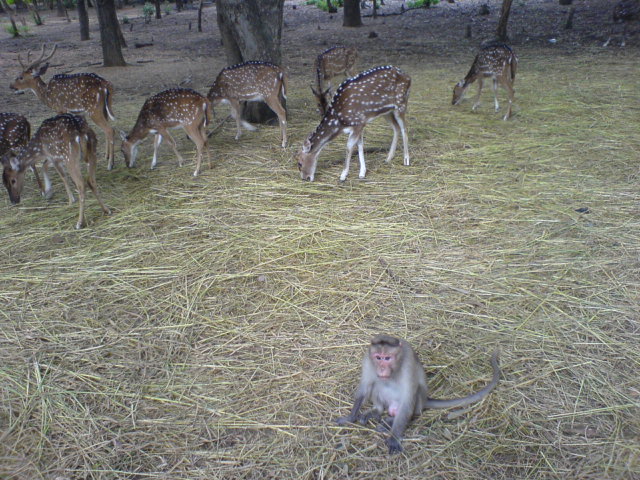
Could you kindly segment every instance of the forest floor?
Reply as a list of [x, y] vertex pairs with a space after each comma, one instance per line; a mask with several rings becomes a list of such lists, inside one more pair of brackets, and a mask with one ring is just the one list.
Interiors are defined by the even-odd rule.
[[[88, 228], [74, 231], [77, 207], [68, 205], [60, 181], [54, 177], [55, 196], [48, 202], [40, 197], [29, 174], [21, 205], [11, 206], [4, 192], [0, 212], [0, 479], [373, 479], [640, 479], [640, 352], [638, 347], [640, 288], [640, 36], [637, 24], [623, 49], [618, 36], [608, 48], [601, 47], [610, 32], [612, 1], [576, 0], [573, 30], [564, 29], [569, 9], [552, 0], [514, 1], [509, 26], [511, 43], [519, 58], [514, 117], [505, 123], [494, 110], [489, 87], [475, 113], [468, 99], [452, 107], [452, 86], [466, 74], [480, 43], [494, 33], [501, 1], [463, 0], [376, 19], [365, 17], [363, 28], [342, 28], [341, 14], [329, 15], [301, 1], [286, 1], [282, 59], [289, 72], [289, 146], [280, 148], [278, 127], [264, 125], [234, 141], [235, 128], [229, 120], [209, 141], [213, 164], [193, 179], [193, 144], [181, 134], [174, 135], [187, 162], [181, 169], [167, 145], [162, 145], [158, 168], [150, 170], [151, 138], [141, 145], [137, 169], [125, 168], [117, 141], [116, 169], [106, 171], [103, 136], [99, 130], [98, 185], [113, 215], [103, 216], [93, 197], [87, 199]], [[79, 42], [79, 26], [44, 12], [45, 24], [16, 39], [0, 31], [0, 110], [26, 114], [35, 129], [52, 113], [31, 94], [13, 95], [7, 85], [20, 73], [16, 55], [57, 43], [59, 48], [46, 75], [92, 71], [114, 82], [115, 127], [128, 132], [147, 96], [180, 84], [204, 92], [226, 63], [212, 5], [205, 6], [203, 33], [197, 33], [195, 8], [144, 23], [140, 6], [118, 11], [129, 46], [124, 52], [128, 68], [103, 68], [96, 20], [91, 10], [91, 41]], [[340, 183], [346, 137], [340, 136], [321, 153], [315, 183], [301, 182], [293, 157], [319, 120], [310, 91], [314, 57], [324, 49], [339, 43], [358, 46], [360, 69], [394, 63], [413, 77], [408, 116], [411, 166], [404, 167], [399, 152], [390, 164], [383, 163], [392, 134], [385, 121], [374, 122], [364, 131], [368, 176], [359, 181], [356, 161], [346, 182]], [[482, 387], [490, 377], [489, 353], [499, 345], [503, 375], [491, 396], [452, 420], [443, 412], [427, 411], [408, 426], [402, 455], [387, 456], [383, 436], [367, 426], [336, 427], [334, 419], [349, 412], [364, 350], [371, 336], [382, 331], [409, 339], [425, 365], [434, 398], [462, 396]], [[388, 0], [381, 13], [399, 12], [401, 2]], [[490, 15], [478, 15], [481, 2], [489, 5]], [[214, 124], [228, 113], [220, 108]]]

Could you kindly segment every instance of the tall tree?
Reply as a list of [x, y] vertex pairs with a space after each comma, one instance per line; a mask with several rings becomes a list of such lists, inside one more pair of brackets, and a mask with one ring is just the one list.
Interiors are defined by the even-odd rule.
[[80, 29], [80, 37], [81, 41], [88, 40], [90, 39], [89, 28], [89, 19], [87, 10], [85, 0], [77, 0], [77, 11], [79, 19]]
[[120, 39], [121, 34], [116, 13], [114, 0], [95, 0], [100, 28], [100, 33], [103, 55], [104, 66], [127, 66], [122, 54], [122, 47]]
[[154, 0], [155, 8], [155, 17], [156, 19], [160, 19], [162, 18], [161, 13], [161, 4], [160, 0]]
[[[229, 65], [253, 60], [268, 61], [278, 65], [281, 60], [281, 42], [283, 19], [284, 0], [217, 0], [217, 23], [220, 31], [227, 60]], [[244, 115], [250, 122], [264, 122], [276, 116], [265, 104], [252, 102], [245, 109]]]
[[507, 27], [512, 1], [513, 0], [503, 0], [502, 5], [500, 17], [496, 33], [497, 38], [502, 41], [508, 41]]
[[9, 6], [6, 0], [0, 0], [0, 4], [1, 4], [5, 12], [9, 15], [12, 31], [13, 32], [11, 32], [14, 37], [19, 37], [20, 35], [15, 20], [15, 13], [13, 9], [13, 7]]
[[363, 25], [361, 17], [361, 9], [360, 0], [344, 0], [344, 9], [343, 26], [348, 27], [358, 27]]

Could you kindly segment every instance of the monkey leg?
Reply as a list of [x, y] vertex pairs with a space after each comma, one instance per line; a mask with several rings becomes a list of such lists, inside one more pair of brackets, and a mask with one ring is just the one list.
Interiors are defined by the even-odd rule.
[[394, 417], [388, 416], [383, 419], [380, 422], [377, 426], [376, 428], [376, 432], [387, 433], [391, 430], [393, 423]]

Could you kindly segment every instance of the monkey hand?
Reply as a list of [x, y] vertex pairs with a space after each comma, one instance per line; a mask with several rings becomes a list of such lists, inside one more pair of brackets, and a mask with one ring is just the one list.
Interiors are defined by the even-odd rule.
[[400, 443], [394, 436], [390, 436], [386, 441], [386, 443], [389, 449], [389, 454], [395, 454], [400, 453], [404, 450], [403, 449]]
[[349, 423], [352, 423], [356, 420], [350, 415], [346, 415], [348, 416], [339, 417], [336, 421], [336, 422], [339, 426], [343, 426]]

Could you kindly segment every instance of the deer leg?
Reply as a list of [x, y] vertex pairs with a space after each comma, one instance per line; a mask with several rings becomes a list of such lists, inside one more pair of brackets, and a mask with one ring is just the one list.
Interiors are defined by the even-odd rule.
[[242, 131], [242, 127], [250, 131], [254, 131], [258, 129], [241, 118], [241, 103], [237, 100], [234, 99], [229, 101], [231, 107], [231, 111], [232, 117], [236, 120], [237, 130], [235, 139], [237, 140], [241, 137]]
[[345, 166], [340, 176], [340, 181], [345, 181], [349, 171], [351, 156], [352, 158], [353, 151], [358, 142], [360, 131], [357, 127], [353, 127], [348, 138], [347, 143], [347, 151], [345, 161]]
[[[169, 132], [168, 130], [164, 130], [163, 133], [166, 137], [169, 143], [178, 159], [178, 163], [180, 167], [182, 167], [184, 163], [184, 159], [181, 155], [177, 149], [177, 144], [172, 136]], [[185, 131], [189, 137], [189, 134], [188, 132], [185, 128]], [[193, 140], [192, 136], [190, 138]]]
[[287, 143], [287, 128], [286, 111], [280, 102], [279, 97], [270, 97], [264, 100], [270, 108], [275, 112], [278, 118], [280, 124], [282, 140], [282, 147], [285, 148]]
[[52, 161], [53, 165], [56, 170], [61, 178], [68, 196], [69, 205], [73, 204], [76, 200], [70, 187], [68, 181], [68, 176], [66, 170], [56, 161]]
[[157, 152], [163, 138], [161, 134], [159, 132], [155, 134], [154, 141], [154, 148], [152, 161], [151, 165], [151, 169], [155, 168], [157, 164]]
[[472, 106], [472, 110], [475, 111], [478, 107], [480, 103], [480, 96], [482, 91], [483, 85], [483, 80], [482, 78], [478, 78], [478, 92], [474, 100], [474, 105]]
[[108, 121], [100, 111], [96, 111], [91, 117], [94, 122], [99, 127], [104, 131], [106, 139], [106, 152], [107, 168], [109, 171], [113, 169], [114, 163], [114, 143], [115, 131], [111, 126]]
[[393, 112], [388, 113], [385, 117], [391, 125], [393, 129], [393, 137], [392, 141], [387, 158], [384, 162], [389, 163], [395, 154], [396, 146], [397, 146], [398, 134], [400, 129], [397, 121]]
[[495, 111], [498, 112], [499, 110], [499, 104], [497, 94], [498, 83], [498, 79], [494, 77], [492, 81], [492, 87], [494, 95], [494, 99]]
[[40, 191], [43, 196], [44, 194], [44, 189], [43, 184], [38, 173], [37, 169], [35, 165], [32, 165], [30, 168], [32, 171], [34, 175]]
[[403, 159], [403, 163], [406, 167], [410, 165], [410, 159], [408, 147], [408, 137], [406, 129], [405, 112], [396, 110], [394, 110], [393, 114], [397, 122], [400, 129], [403, 141], [403, 152], [404, 156]]
[[80, 155], [77, 155], [76, 160], [67, 162], [67, 170], [78, 191], [79, 203], [79, 217], [75, 229], [82, 229], [85, 225], [84, 209], [85, 205], [85, 192], [86, 182], [82, 175], [80, 164]]
[[41, 191], [42, 195], [46, 200], [50, 200], [53, 194], [52, 185], [48, 172], [48, 169], [50, 164], [50, 160], [46, 159], [43, 163], [42, 170], [44, 181], [44, 190]]
[[[206, 135], [204, 129], [204, 125], [202, 124], [196, 127], [192, 126], [184, 129], [188, 137], [195, 143], [197, 151], [196, 168], [193, 174], [194, 177], [198, 176], [200, 172], [202, 159], [203, 149], [207, 144]], [[208, 148], [207, 149], [207, 153], [209, 153]]]
[[94, 154], [88, 160], [88, 167], [87, 182], [89, 186], [94, 194], [102, 210], [107, 216], [111, 214], [110, 208], [106, 207], [101, 198], [98, 188], [96, 178], [96, 173], [97, 161]]
[[357, 143], [360, 166], [359, 177], [360, 179], [364, 179], [366, 174], [366, 166], [364, 154], [363, 139], [363, 132], [361, 132]]

